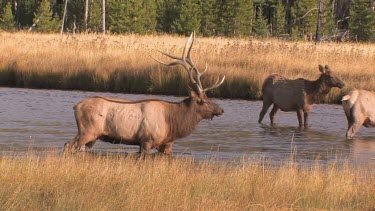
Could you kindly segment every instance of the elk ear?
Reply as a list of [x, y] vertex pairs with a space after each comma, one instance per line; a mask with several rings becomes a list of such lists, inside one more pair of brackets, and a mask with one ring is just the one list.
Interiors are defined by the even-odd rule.
[[189, 96], [193, 98], [205, 98], [206, 96], [207, 95], [203, 92], [202, 94], [197, 93], [197, 91], [196, 91], [192, 88], [189, 86], [188, 85], [189, 89]]
[[199, 94], [198, 96], [197, 93], [193, 90], [191, 88], [189, 89], [190, 95], [189, 93], [190, 97], [195, 98], [199, 98]]
[[323, 66], [321, 65], [319, 65], [319, 69], [321, 73], [325, 73], [325, 70]]
[[325, 73], [330, 75], [332, 72], [329, 66], [327, 65], [325, 65]]

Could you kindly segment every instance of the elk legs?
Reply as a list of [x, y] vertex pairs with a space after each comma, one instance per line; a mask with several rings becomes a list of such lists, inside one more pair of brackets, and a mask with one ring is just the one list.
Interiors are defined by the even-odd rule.
[[88, 148], [90, 148], [94, 145], [95, 141], [97, 138], [91, 135], [85, 134], [87, 135], [77, 135], [74, 139], [70, 141], [65, 143], [64, 148], [64, 153], [68, 151], [68, 152], [72, 152], [72, 150], [80, 149], [84, 146], [87, 145]]
[[304, 127], [307, 128], [308, 126], [308, 119], [309, 113], [308, 112], [304, 112]]
[[258, 123], [261, 123], [267, 111], [272, 104], [273, 103], [269, 103], [264, 100], [263, 102], [263, 106], [261, 111], [259, 115], [259, 118]]
[[362, 126], [362, 122], [356, 121], [354, 122], [350, 122], [348, 125], [348, 129], [346, 135], [346, 137], [351, 138], [352, 138], [355, 134], [360, 128]]
[[141, 141], [140, 147], [140, 151], [139, 151], [142, 155], [146, 155], [150, 154], [150, 151], [152, 147], [152, 140], [148, 140], [146, 141]]
[[307, 112], [302, 111], [304, 110], [297, 110], [297, 115], [300, 129], [301, 128], [304, 126], [306, 129], [308, 126], [308, 119], [309, 113]]
[[72, 150], [76, 148], [76, 143], [78, 142], [76, 142], [79, 137], [79, 135], [77, 135], [74, 139], [65, 143], [64, 146], [63, 153], [68, 153], [72, 152]]
[[164, 144], [158, 147], [158, 152], [166, 155], [172, 155], [172, 150], [173, 142], [169, 142], [171, 143]]
[[96, 140], [89, 142], [84, 145], [89, 149], [91, 149], [96, 142]]
[[303, 121], [304, 122], [303, 118], [304, 118], [303, 114], [304, 114], [303, 110], [297, 110], [297, 115], [300, 129], [303, 125]]
[[279, 107], [274, 104], [274, 105], [270, 113], [270, 116], [271, 126], [274, 125], [274, 117], [277, 112], [279, 109]]

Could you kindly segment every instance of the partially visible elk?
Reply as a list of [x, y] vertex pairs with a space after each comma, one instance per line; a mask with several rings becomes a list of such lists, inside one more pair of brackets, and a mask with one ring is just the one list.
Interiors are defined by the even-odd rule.
[[362, 90], [353, 90], [342, 98], [342, 104], [348, 123], [348, 127], [346, 135], [347, 138], [353, 138], [356, 133], [362, 125], [368, 128], [375, 127], [375, 93], [370, 91]]
[[179, 65], [183, 66], [186, 70], [189, 76], [190, 84], [190, 96], [181, 102], [169, 102], [157, 99], [149, 100], [129, 101], [115, 98], [93, 97], [86, 99], [74, 106], [76, 120], [78, 128], [78, 134], [74, 139], [66, 143], [64, 147], [64, 152], [68, 152], [86, 147], [92, 148], [97, 139], [114, 144], [121, 144], [136, 145], [140, 146], [140, 151], [143, 155], [148, 154], [151, 149], [156, 149], [161, 153], [172, 155], [172, 147], [175, 139], [185, 137], [192, 133], [195, 128], [202, 119], [211, 119], [215, 116], [223, 115], [224, 110], [207, 97], [206, 92], [219, 86], [224, 82], [225, 76], [217, 80], [215, 84], [207, 88], [202, 87], [201, 76], [207, 71], [207, 64], [205, 70], [200, 72], [194, 64], [190, 55], [196, 35], [192, 33], [185, 46], [181, 57], [177, 57], [166, 53], [159, 52], [175, 60], [170, 63], [165, 63], [155, 59], [158, 62], [168, 66]]
[[335, 76], [333, 72], [327, 64], [325, 67], [319, 64], [319, 69], [321, 73], [320, 77], [316, 81], [311, 81], [301, 78], [292, 80], [276, 74], [271, 75], [265, 79], [262, 88], [263, 107], [260, 113], [258, 122], [261, 123], [269, 107], [273, 104], [273, 107], [270, 113], [270, 117], [271, 125], [274, 125], [274, 117], [278, 110], [287, 111], [296, 111], [299, 123], [299, 127], [308, 127], [308, 117], [314, 103], [316, 103], [329, 93], [332, 87], [343, 88], [345, 85], [339, 78]]

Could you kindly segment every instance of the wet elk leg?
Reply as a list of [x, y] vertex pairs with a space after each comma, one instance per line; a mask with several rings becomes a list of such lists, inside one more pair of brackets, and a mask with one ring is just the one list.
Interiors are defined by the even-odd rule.
[[271, 102], [267, 102], [269, 101], [265, 99], [264, 98], [263, 103], [262, 109], [259, 115], [258, 123], [261, 123], [267, 111], [272, 104]]
[[160, 146], [159, 145], [158, 152], [166, 155], [172, 155], [172, 150], [173, 142], [168, 143]]
[[304, 127], [307, 128], [308, 126], [308, 121], [309, 113], [308, 112], [304, 112]]
[[274, 104], [274, 105], [270, 113], [270, 117], [271, 125], [274, 125], [274, 119], [276, 114], [279, 109], [279, 107], [278, 106]]
[[297, 110], [297, 115], [300, 129], [303, 125], [303, 118], [304, 118], [303, 114], [303, 110]]
[[348, 130], [346, 134], [346, 137], [351, 138], [353, 137], [360, 128], [362, 126], [363, 122], [359, 121], [355, 121], [351, 123], [350, 122], [348, 126]]

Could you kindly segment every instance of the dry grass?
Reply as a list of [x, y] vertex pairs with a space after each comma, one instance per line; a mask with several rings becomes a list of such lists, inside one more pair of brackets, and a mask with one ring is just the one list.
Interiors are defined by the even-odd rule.
[[[0, 68], [0, 85], [41, 88], [74, 89], [136, 93], [173, 94], [186, 94], [186, 76], [185, 72], [176, 67], [166, 67], [158, 64], [147, 55], [151, 55], [163, 60], [168, 60], [159, 55], [155, 50], [159, 50], [173, 54], [180, 55], [187, 38], [165, 35], [151, 35], [141, 36], [137, 35], [109, 36], [103, 37], [95, 34], [70, 36], [18, 33], [0, 33]], [[212, 94], [217, 97], [255, 99], [259, 98], [259, 89], [265, 77], [272, 73], [278, 73], [291, 78], [303, 77], [314, 81], [319, 75], [318, 64], [328, 64], [348, 86], [344, 90], [334, 89], [324, 102], [337, 102], [343, 94], [354, 88], [371, 90], [375, 91], [375, 82], [372, 78], [374, 73], [375, 61], [375, 44], [331, 43], [316, 44], [303, 42], [291, 42], [275, 40], [237, 39], [221, 38], [198, 38], [193, 50], [192, 57], [201, 70], [207, 62], [209, 68], [203, 84], [212, 83], [218, 75], [226, 75], [226, 82]]]
[[327, 166], [316, 165], [311, 167], [299, 167], [292, 161], [287, 161], [279, 166], [269, 165], [256, 160], [245, 160], [236, 166], [225, 164], [215, 164], [211, 161], [201, 162], [196, 162], [190, 159], [158, 157], [158, 156], [141, 161], [137, 161], [134, 157], [114, 156], [96, 156], [87, 154], [70, 157], [63, 157], [52, 153], [43, 158], [31, 155], [25, 158], [5, 157], [0, 157], [0, 210], [7, 210], [291, 210], [373, 210], [375, 206], [375, 192], [374, 173], [370, 166], [357, 168], [350, 167], [346, 164], [331, 163]]

